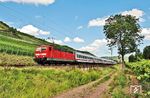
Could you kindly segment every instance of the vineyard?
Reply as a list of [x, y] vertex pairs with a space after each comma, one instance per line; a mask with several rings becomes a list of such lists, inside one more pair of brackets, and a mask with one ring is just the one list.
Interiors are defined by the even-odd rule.
[[139, 80], [141, 85], [142, 85], [145, 95], [149, 95], [150, 97], [150, 60], [143, 60], [143, 61], [132, 63], [127, 63], [127, 67], [131, 69], [135, 74], [136, 75], [138, 80]]
[[4, 52], [10, 54], [22, 55], [26, 55], [33, 56], [34, 54], [33, 55], [36, 45], [37, 47], [37, 45], [22, 41], [23, 40], [18, 40], [4, 36], [0, 36], [0, 40], [1, 38], [0, 43], [0, 52]]

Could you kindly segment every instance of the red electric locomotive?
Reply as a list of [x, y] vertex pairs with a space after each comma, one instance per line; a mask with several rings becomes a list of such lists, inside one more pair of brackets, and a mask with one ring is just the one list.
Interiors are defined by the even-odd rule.
[[37, 47], [35, 51], [35, 58], [34, 59], [37, 63], [41, 64], [50, 63], [48, 64], [52, 63], [50, 64], [55, 63], [73, 63], [75, 60], [75, 54], [70, 52], [66, 52], [56, 49], [52, 46], [44, 45]]

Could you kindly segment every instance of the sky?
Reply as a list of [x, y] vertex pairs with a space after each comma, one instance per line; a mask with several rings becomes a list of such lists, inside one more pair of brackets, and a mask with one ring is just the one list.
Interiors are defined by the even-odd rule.
[[[88, 51], [100, 57], [103, 56], [110, 56], [111, 54], [107, 46], [107, 42], [105, 36], [103, 32], [103, 26], [105, 25], [105, 21], [109, 16], [117, 14], [128, 15], [132, 15], [140, 19], [139, 24], [140, 24], [142, 29], [142, 33], [145, 37], [143, 41], [143, 44], [139, 46], [140, 50], [143, 51], [144, 46], [150, 45], [150, 1], [148, 0], [0, 0], [0, 20], [5, 22], [11, 26], [17, 28], [17, 30], [21, 31], [28, 34], [44, 39], [51, 42], [53, 37], [55, 43], [63, 45], [67, 45], [76, 49], [87, 51]], [[113, 49], [113, 55], [117, 55], [117, 49]]]

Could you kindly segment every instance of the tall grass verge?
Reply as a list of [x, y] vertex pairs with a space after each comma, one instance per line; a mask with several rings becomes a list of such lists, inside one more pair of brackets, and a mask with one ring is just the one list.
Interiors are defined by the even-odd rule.
[[57, 69], [41, 68], [37, 67], [21, 68], [14, 68], [4, 69], [2, 66], [0, 69], [0, 98], [47, 98], [51, 97], [55, 95], [71, 88], [75, 87], [88, 83], [97, 79], [109, 73], [114, 69], [110, 68], [102, 68], [98, 70], [91, 70], [85, 71], [78, 69], [66, 70], [68, 69], [63, 70]]

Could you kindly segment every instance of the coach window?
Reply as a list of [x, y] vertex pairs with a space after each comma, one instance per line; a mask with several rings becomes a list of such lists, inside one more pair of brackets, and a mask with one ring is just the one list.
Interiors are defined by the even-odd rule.
[[81, 55], [79, 55], [79, 58], [81, 58]]

